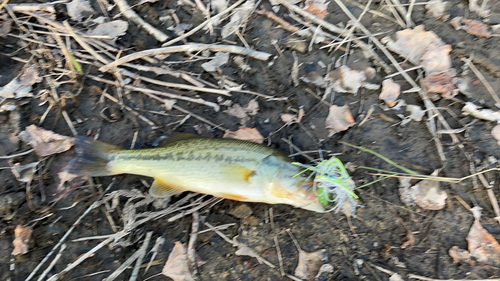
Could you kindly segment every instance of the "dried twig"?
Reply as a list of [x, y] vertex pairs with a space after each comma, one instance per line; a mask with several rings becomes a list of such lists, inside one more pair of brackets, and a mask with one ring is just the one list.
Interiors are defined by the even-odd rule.
[[144, 29], [151, 35], [156, 39], [161, 42], [164, 42], [170, 37], [165, 34], [148, 23], [144, 21], [141, 17], [139, 17], [127, 3], [125, 0], [113, 0], [118, 7], [121, 13], [126, 17], [136, 24]]
[[[336, 26], [326, 21], [321, 19], [310, 13], [290, 3], [286, 0], [276, 0], [277, 2], [286, 7], [292, 11], [306, 18], [327, 29], [332, 32], [336, 33], [342, 36], [346, 36], [344, 29]], [[374, 60], [379, 66], [383, 68], [386, 73], [392, 73], [392, 68], [388, 65], [373, 51], [371, 46], [360, 40], [354, 40], [355, 44], [360, 48]], [[355, 18], [351, 19], [356, 22]]]
[[36, 274], [37, 272], [43, 265], [52, 255], [64, 242], [67, 238], [72, 232], [75, 228], [89, 212], [100, 205], [100, 201], [105, 194], [109, 191], [114, 184], [115, 183], [115, 179], [113, 177], [113, 181], [111, 183], [99, 197], [95, 200], [93, 204], [89, 206], [85, 212], [76, 220], [70, 228], [53, 248], [37, 266], [31, 273], [26, 280], [27, 281], [31, 280]]
[[188, 32], [169, 41], [163, 44], [162, 47], [166, 47], [185, 39], [203, 28], [214, 20], [217, 20], [221, 18], [247, 0], [240, 0], [235, 3], [223, 11], [213, 17], [211, 18], [213, 19], [208, 19], [199, 25]]
[[128, 55], [117, 60], [104, 66], [99, 69], [100, 71], [105, 72], [111, 69], [123, 64], [143, 57], [150, 56], [154, 56], [164, 54], [180, 52], [196, 52], [206, 50], [210, 50], [214, 52], [225, 52], [249, 56], [256, 59], [261, 60], [268, 60], [271, 54], [263, 52], [256, 51], [246, 48], [238, 46], [228, 45], [197, 44], [189, 44], [191, 45], [186, 45], [166, 47], [146, 50]]
[[492, 87], [482, 74], [475, 66], [472, 62], [471, 59], [468, 59], [462, 58], [462, 61], [466, 63], [466, 64], [474, 73], [483, 84], [486, 88], [496, 103], [495, 105], [500, 108], [500, 99], [498, 95], [494, 90]]
[[193, 212], [192, 215], [193, 220], [192, 223], [192, 227], [187, 249], [187, 256], [192, 275], [196, 277], [198, 273], [196, 261], [195, 246], [198, 234], [199, 224], [199, 213], [197, 212]]

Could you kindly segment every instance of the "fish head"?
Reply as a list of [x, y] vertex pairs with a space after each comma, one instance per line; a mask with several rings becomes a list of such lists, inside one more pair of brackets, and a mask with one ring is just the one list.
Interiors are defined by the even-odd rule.
[[302, 178], [276, 177], [266, 188], [266, 196], [269, 197], [269, 201], [274, 201], [275, 203], [279, 203], [291, 205], [295, 207], [317, 212], [325, 212], [325, 209], [319, 201], [317, 196], [313, 190], [313, 182]]

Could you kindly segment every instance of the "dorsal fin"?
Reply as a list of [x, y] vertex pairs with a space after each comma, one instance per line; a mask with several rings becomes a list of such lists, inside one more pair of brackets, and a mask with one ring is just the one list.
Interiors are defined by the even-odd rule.
[[184, 191], [182, 190], [176, 189], [169, 186], [161, 181], [157, 179], [155, 179], [149, 191], [150, 195], [154, 197], [160, 197], [165, 198], [175, 196], [180, 194]]
[[165, 139], [161, 140], [159, 144], [158, 143], [158, 147], [164, 147], [169, 145], [175, 142], [184, 140], [198, 138], [203, 138], [194, 134], [186, 133], [176, 133], [171, 136]]

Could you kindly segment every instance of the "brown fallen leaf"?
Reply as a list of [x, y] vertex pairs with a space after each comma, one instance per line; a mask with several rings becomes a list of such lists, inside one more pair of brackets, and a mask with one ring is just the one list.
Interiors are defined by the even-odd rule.
[[344, 131], [355, 124], [354, 118], [352, 116], [350, 112], [349, 106], [347, 104], [341, 107], [335, 105], [331, 105], [328, 116], [325, 121], [325, 128], [329, 130], [329, 137], [339, 132]]
[[451, 59], [449, 54], [452, 50], [450, 45], [438, 46], [433, 44], [428, 47], [426, 53], [422, 56], [421, 60], [421, 64], [424, 68], [426, 75], [429, 75], [433, 73], [446, 71], [451, 68]]
[[391, 79], [385, 79], [382, 83], [382, 90], [379, 96], [379, 99], [383, 100], [389, 107], [392, 107], [396, 105], [398, 101], [398, 98], [400, 94], [400, 85], [396, 83]]
[[449, 23], [457, 30], [463, 30], [472, 35], [474, 35], [480, 37], [491, 37], [491, 33], [489, 30], [489, 26], [486, 24], [477, 20], [467, 19], [465, 19], [461, 17], [454, 17]]
[[63, 136], [36, 126], [37, 125], [30, 125], [23, 131], [19, 133], [19, 137], [34, 148], [36, 154], [41, 157], [63, 152], [69, 150], [73, 145], [74, 138]]
[[23, 73], [19, 79], [21, 85], [24, 86], [31, 86], [35, 84], [35, 83], [39, 83], [43, 81], [42, 80], [40, 76], [39, 77], [38, 66], [36, 65], [31, 65], [24, 70]]
[[247, 121], [251, 120], [250, 119], [247, 113], [247, 110], [240, 105], [236, 103], [237, 104], [234, 104], [225, 111], [226, 113], [239, 119], [241, 125], [245, 125]]
[[[189, 263], [187, 255], [187, 249], [186, 245], [178, 241], [176, 241], [174, 246], [168, 258], [162, 271], [162, 274], [173, 279], [175, 281], [195, 281], [189, 268]], [[198, 267], [205, 263], [196, 258], [195, 257], [196, 261]]]
[[258, 102], [254, 99], [250, 100], [246, 108], [245, 109], [246, 113], [248, 113], [248, 115], [253, 116], [257, 115], [257, 114], [259, 110], [259, 106]]
[[428, 47], [432, 45], [439, 46], [443, 46], [445, 45], [441, 39], [432, 31], [425, 31], [425, 27], [423, 25], [419, 25], [413, 29], [405, 29], [401, 31], [396, 32], [396, 41], [394, 41], [388, 37], [385, 38], [381, 41], [385, 42], [388, 48], [389, 49], [394, 52], [409, 60], [412, 64], [416, 65], [420, 65], [421, 59], [426, 52]]
[[448, 252], [454, 263], [458, 263], [460, 262], [467, 263], [471, 265], [475, 265], [475, 261], [471, 259], [471, 255], [469, 251], [462, 249], [461, 249], [457, 246], [453, 246]]
[[492, 130], [491, 133], [493, 137], [497, 140], [499, 145], [500, 145], [500, 125], [496, 125]]
[[24, 165], [20, 165], [19, 163], [14, 164], [11, 169], [12, 173], [14, 174], [18, 181], [26, 183], [30, 183], [33, 179], [37, 167], [39, 163], [40, 162], [35, 162]]
[[423, 209], [428, 210], [439, 210], [445, 207], [447, 197], [447, 193], [440, 188], [438, 181], [428, 180], [423, 180], [411, 188], [410, 194], [412, 199], [417, 205]]
[[[441, 189], [438, 181], [428, 180], [423, 180], [415, 185], [411, 186], [409, 179], [401, 179], [400, 182], [400, 189], [399, 187], [400, 197], [402, 202], [407, 205], [411, 205], [416, 204], [423, 209], [428, 210], [439, 210], [445, 207], [447, 197], [447, 193]], [[431, 175], [436, 176], [436, 171]]]
[[433, 0], [426, 3], [425, 8], [429, 11], [426, 13], [430, 13], [437, 19], [447, 20], [449, 18], [449, 14], [445, 14], [446, 8], [448, 2], [444, 2], [441, 0]]
[[321, 267], [327, 260], [327, 253], [325, 249], [323, 249], [308, 253], [298, 248], [299, 252], [299, 259], [297, 267], [296, 267], [294, 275], [304, 280], [310, 281], [314, 281], [315, 277], [318, 273]]
[[470, 210], [474, 213], [475, 220], [466, 239], [468, 242], [468, 249], [471, 254], [471, 256], [475, 258], [478, 263], [480, 263], [498, 267], [500, 264], [500, 245], [496, 239], [482, 226], [480, 222], [481, 212], [481, 207], [475, 207]]
[[366, 85], [365, 81], [366, 82], [375, 70], [370, 67], [366, 69], [361, 71], [352, 69], [347, 66], [343, 65], [338, 68], [328, 73], [326, 80], [330, 82], [330, 86], [334, 91], [339, 92], [343, 92], [352, 93], [356, 94], [360, 88]]
[[254, 142], [257, 143], [263, 143], [264, 139], [264, 138], [257, 129], [253, 128], [250, 128], [243, 126], [236, 131], [229, 131], [231, 130], [226, 131], [223, 137], [224, 138], [236, 139]]
[[283, 114], [280, 116], [282, 121], [286, 123], [286, 125], [290, 125], [296, 123], [300, 123], [305, 113], [304, 109], [301, 107], [299, 110], [298, 115], [296, 114], [291, 114], [287, 113]]
[[12, 255], [16, 256], [14, 255], [24, 254], [28, 252], [28, 244], [31, 237], [33, 231], [32, 227], [24, 227], [20, 225], [17, 225], [14, 231], [15, 235], [15, 238], [13, 242], [14, 248]]
[[435, 97], [431, 94], [436, 93], [440, 93], [442, 97], [447, 98], [452, 98], [458, 94], [458, 89], [455, 88], [455, 84], [457, 80], [454, 75], [452, 70], [449, 70], [436, 73], [432, 73], [424, 78], [422, 82], [426, 89], [429, 96], [434, 100], [439, 99], [439, 97]]
[[326, 0], [306, 0], [305, 2], [305, 6], [303, 9], [321, 19], [324, 19], [328, 13], [327, 10], [329, 2], [326, 2]]

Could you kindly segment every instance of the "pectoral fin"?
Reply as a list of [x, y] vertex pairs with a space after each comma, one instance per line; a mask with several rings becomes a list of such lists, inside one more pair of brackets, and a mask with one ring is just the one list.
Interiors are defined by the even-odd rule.
[[181, 194], [184, 190], [177, 189], [170, 186], [157, 179], [155, 179], [149, 191], [150, 195], [154, 197], [160, 197], [164, 198], [174, 196]]
[[252, 170], [241, 165], [236, 164], [232, 163], [227, 163], [229, 164], [225, 164], [221, 165], [222, 169], [222, 171], [225, 175], [228, 180], [241, 181], [249, 182], [249, 179], [256, 174], [255, 171]]

